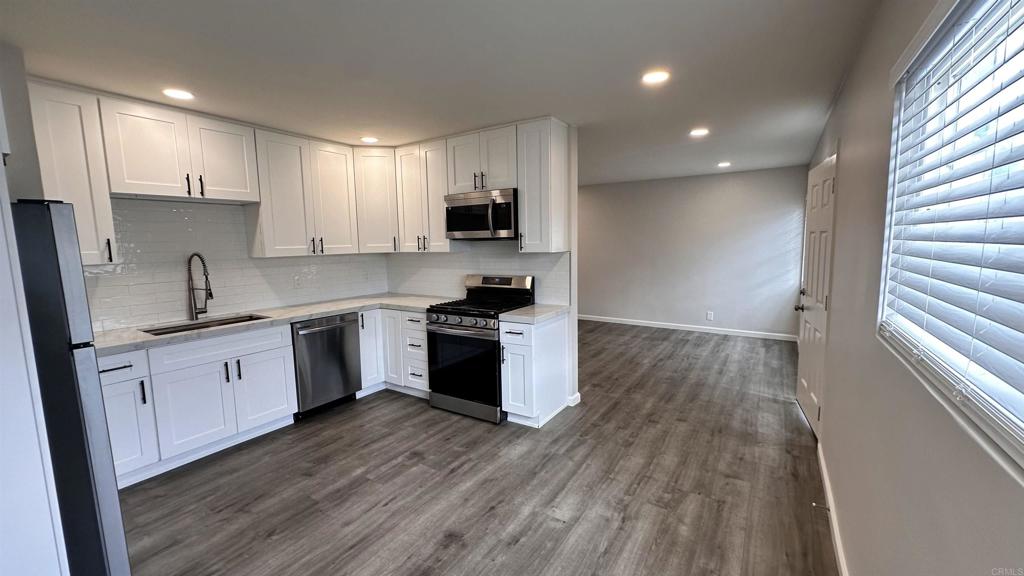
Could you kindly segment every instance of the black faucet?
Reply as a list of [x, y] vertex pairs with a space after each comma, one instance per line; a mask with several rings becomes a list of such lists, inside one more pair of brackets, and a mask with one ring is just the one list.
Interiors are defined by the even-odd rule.
[[[199, 252], [193, 252], [187, 259], [188, 293], [190, 306], [190, 320], [197, 320], [200, 314], [207, 313], [207, 301], [214, 298], [209, 278], [209, 274], [206, 260]], [[192, 272], [192, 262], [193, 258], [198, 258], [201, 264], [205, 283], [205, 288], [194, 288]], [[205, 294], [202, 308], [197, 305], [196, 292], [202, 292]]]

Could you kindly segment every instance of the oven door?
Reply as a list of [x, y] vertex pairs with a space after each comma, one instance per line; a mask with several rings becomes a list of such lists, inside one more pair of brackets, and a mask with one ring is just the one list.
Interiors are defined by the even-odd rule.
[[427, 324], [429, 383], [432, 397], [436, 394], [493, 407], [500, 407], [500, 347], [497, 330]]
[[516, 189], [505, 189], [503, 190], [481, 191], [447, 195], [445, 199], [446, 209], [446, 236], [450, 239], [514, 239], [516, 235]]

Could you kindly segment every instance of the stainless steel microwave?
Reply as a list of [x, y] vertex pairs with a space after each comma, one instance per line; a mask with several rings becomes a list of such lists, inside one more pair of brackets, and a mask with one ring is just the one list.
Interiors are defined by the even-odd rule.
[[452, 194], [445, 196], [446, 214], [446, 237], [450, 239], [485, 240], [516, 239], [517, 233], [517, 192], [515, 188], [503, 189]]

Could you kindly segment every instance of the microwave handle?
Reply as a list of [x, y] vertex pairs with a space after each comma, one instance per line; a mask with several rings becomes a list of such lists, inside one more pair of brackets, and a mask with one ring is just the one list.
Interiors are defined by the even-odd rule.
[[489, 202], [487, 216], [488, 226], [491, 236], [494, 237], [495, 235], [495, 231], [493, 221], [493, 212], [496, 201], [492, 197]]

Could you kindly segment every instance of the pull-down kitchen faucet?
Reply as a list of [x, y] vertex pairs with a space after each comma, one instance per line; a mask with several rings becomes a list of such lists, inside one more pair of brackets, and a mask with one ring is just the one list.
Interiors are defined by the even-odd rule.
[[[213, 299], [213, 294], [209, 278], [208, 267], [205, 259], [199, 252], [194, 252], [187, 258], [188, 293], [190, 308], [190, 320], [197, 320], [200, 314], [207, 313], [207, 301]], [[194, 288], [192, 269], [192, 262], [193, 258], [198, 258], [201, 264], [205, 283], [205, 288]], [[204, 292], [203, 306], [199, 307], [197, 303], [196, 292]]]

